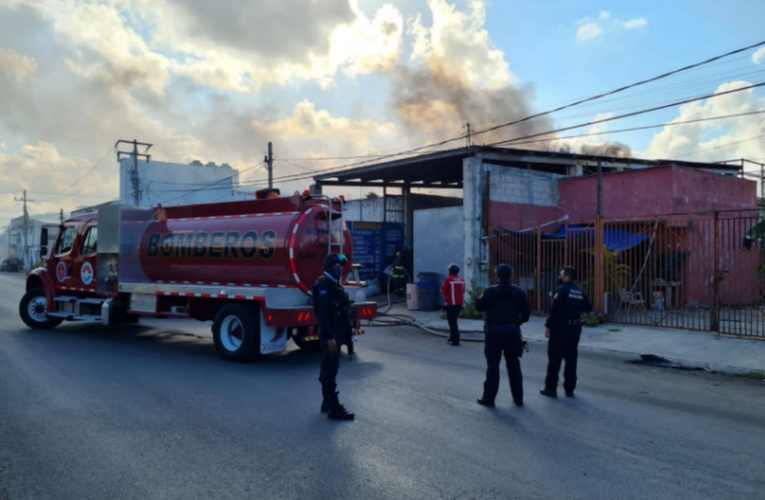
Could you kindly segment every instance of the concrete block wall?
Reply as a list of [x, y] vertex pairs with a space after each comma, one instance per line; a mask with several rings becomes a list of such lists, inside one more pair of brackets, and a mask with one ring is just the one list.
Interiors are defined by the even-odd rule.
[[558, 180], [565, 176], [543, 172], [538, 172], [489, 164], [485, 164], [486, 169], [490, 172], [491, 177], [490, 192], [491, 201], [529, 205], [557, 207], [559, 199]]

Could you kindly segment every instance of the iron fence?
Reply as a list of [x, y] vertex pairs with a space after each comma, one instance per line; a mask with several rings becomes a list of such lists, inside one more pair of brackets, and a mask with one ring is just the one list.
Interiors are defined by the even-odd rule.
[[490, 267], [506, 262], [515, 268], [514, 282], [526, 291], [533, 309], [539, 314], [548, 314], [560, 269], [568, 265], [577, 269], [580, 287], [592, 298], [598, 312], [614, 323], [710, 331], [725, 335], [765, 339], [765, 245], [760, 240], [760, 234], [765, 235], [765, 224], [755, 210], [708, 214], [674, 214], [626, 220], [593, 220], [554, 225], [539, 223], [493, 225], [489, 237]]

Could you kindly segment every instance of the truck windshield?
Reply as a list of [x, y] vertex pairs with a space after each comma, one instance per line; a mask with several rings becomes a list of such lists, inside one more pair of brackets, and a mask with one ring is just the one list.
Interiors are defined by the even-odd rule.
[[58, 240], [57, 245], [54, 252], [54, 255], [59, 256], [67, 253], [71, 251], [74, 242], [76, 231], [74, 227], [66, 227], [60, 236]]

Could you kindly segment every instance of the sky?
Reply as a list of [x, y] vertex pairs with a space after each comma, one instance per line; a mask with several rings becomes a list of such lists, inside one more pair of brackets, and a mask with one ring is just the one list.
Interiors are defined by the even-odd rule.
[[[154, 160], [227, 162], [240, 171], [240, 181], [249, 188], [261, 187], [266, 176], [261, 163], [269, 141], [274, 143], [275, 177], [304, 174], [365, 160], [345, 158], [395, 153], [461, 137], [468, 122], [474, 132], [614, 89], [765, 40], [765, 1], [647, 0], [524, 0], [169, 0], [0, 0], [0, 227], [23, 212], [17, 198], [27, 189], [31, 215], [104, 202], [119, 197], [119, 174], [113, 147], [118, 138], [153, 143]], [[765, 45], [617, 95], [472, 138], [479, 145], [543, 134], [542, 141], [524, 143], [518, 147], [611, 153], [639, 157], [710, 161], [744, 158], [765, 162], [765, 113], [711, 120], [705, 119], [765, 110], [765, 90], [752, 89], [591, 126], [588, 122], [687, 99], [729, 91], [765, 81]], [[283, 184], [286, 190], [306, 188], [308, 179]], [[659, 127], [629, 132], [618, 130], [652, 125]], [[563, 133], [555, 130], [576, 125], [586, 125]], [[464, 138], [443, 147], [463, 146]], [[704, 119], [679, 126], [665, 124]]]

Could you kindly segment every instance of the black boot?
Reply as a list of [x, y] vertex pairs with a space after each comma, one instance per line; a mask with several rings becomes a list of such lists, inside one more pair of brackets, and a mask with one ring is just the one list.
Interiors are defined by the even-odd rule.
[[539, 390], [541, 395], [553, 398], [557, 398], [557, 391], [554, 389], [550, 389], [544, 388]]
[[347, 421], [354, 420], [355, 416], [353, 413], [349, 413], [345, 408], [339, 401], [339, 392], [336, 392], [328, 412], [328, 419], [339, 420], [343, 420]]
[[328, 413], [330, 409], [335, 398], [335, 394], [334, 391], [328, 391], [322, 390], [322, 396], [323, 398], [320, 410], [321, 413]]

